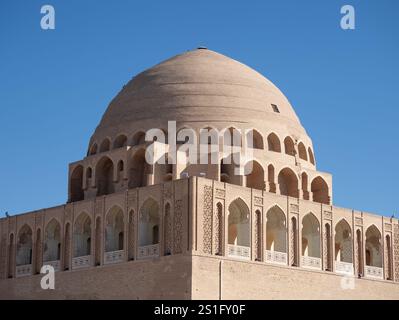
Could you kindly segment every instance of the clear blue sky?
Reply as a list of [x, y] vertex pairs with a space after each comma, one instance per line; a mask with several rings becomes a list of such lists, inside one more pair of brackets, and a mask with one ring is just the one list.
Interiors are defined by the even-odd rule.
[[[0, 5], [0, 128], [1, 145], [0, 168], [0, 217], [6, 210], [13, 214], [63, 204], [67, 197], [67, 163], [84, 158], [89, 139], [108, 104], [126, 82], [139, 72], [171, 56], [202, 45], [248, 64], [273, 81], [288, 97], [313, 141], [319, 170], [333, 173], [334, 205], [388, 215], [399, 211], [398, 163], [399, 155], [399, 0], [338, 1], [334, 0], [214, 1], [120, 1], [82, 1], [72, 0], [54, 1], [1, 0]], [[56, 11], [56, 31], [43, 31], [40, 27], [40, 9], [43, 4], [52, 4]], [[356, 31], [345, 31], [340, 28], [340, 7], [345, 4], [354, 5], [356, 12]]]

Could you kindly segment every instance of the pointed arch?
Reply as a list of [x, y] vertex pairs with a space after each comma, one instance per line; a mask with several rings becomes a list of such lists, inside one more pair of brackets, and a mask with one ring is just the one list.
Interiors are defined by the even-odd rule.
[[17, 243], [16, 262], [16, 266], [31, 265], [32, 263], [33, 238], [33, 235], [32, 230], [30, 226], [26, 224], [24, 224], [21, 228], [18, 233]]
[[253, 160], [248, 162], [245, 166], [245, 170], [244, 171], [246, 175], [246, 187], [255, 189], [264, 190], [265, 188], [265, 180], [263, 167], [255, 160]]
[[119, 148], [126, 147], [127, 145], [127, 136], [123, 134], [120, 134], [115, 140], [113, 145], [113, 149], [117, 149]]
[[80, 201], [84, 199], [83, 182], [83, 166], [81, 165], [77, 165], [73, 170], [70, 179], [70, 184], [69, 182], [70, 190], [70, 200], [71, 202]]
[[53, 218], [47, 225], [45, 229], [44, 249], [43, 260], [44, 262], [55, 261], [59, 261], [61, 258], [61, 226], [57, 219]]
[[[248, 131], [246, 135], [247, 142], [247, 146], [251, 147], [254, 149], [264, 149], [263, 137], [262, 136], [257, 130], [253, 129], [249, 131]], [[252, 141], [250, 141], [251, 139], [251, 134], [252, 136]]]
[[366, 265], [374, 267], [382, 268], [382, 252], [381, 233], [375, 225], [370, 225], [366, 231], [366, 240], [365, 244], [366, 252]]
[[284, 140], [285, 154], [292, 156], [295, 156], [296, 152], [295, 151], [295, 147], [294, 142], [291, 137], [287, 136]]
[[141, 207], [140, 211], [139, 234], [139, 246], [146, 246], [150, 245], [159, 244], [159, 240], [160, 232], [159, 234], [160, 221], [159, 206], [157, 202], [152, 198], [148, 198]]
[[132, 146], [140, 145], [145, 143], [145, 132], [143, 131], [138, 131], [133, 135], [132, 142]]
[[241, 246], [250, 247], [250, 235], [249, 214], [249, 210], [247, 204], [240, 198], [238, 198], [229, 205], [228, 226], [228, 244]]
[[81, 212], [75, 221], [74, 226], [74, 233], [73, 237], [74, 241], [74, 252], [73, 257], [77, 257], [86, 256], [91, 254], [91, 217], [85, 212]]
[[309, 257], [320, 258], [320, 224], [317, 218], [313, 213], [309, 213], [303, 217], [302, 222], [302, 256]]
[[280, 171], [278, 178], [278, 181], [280, 189], [280, 193], [281, 195], [299, 198], [298, 179], [295, 173], [289, 168], [285, 168]]
[[305, 146], [301, 141], [298, 145], [298, 150], [299, 158], [306, 161], [308, 160], [307, 151]]
[[109, 151], [110, 149], [110, 139], [106, 138], [101, 142], [100, 147], [99, 153], [100, 151], [100, 153]]
[[119, 251], [124, 249], [124, 214], [122, 209], [118, 206], [114, 206], [106, 213], [105, 237], [105, 252]]
[[353, 241], [351, 228], [349, 224], [345, 219], [341, 219], [335, 226], [335, 260], [340, 262], [353, 263], [353, 250], [352, 245]]
[[104, 157], [97, 163], [96, 168], [96, 176], [97, 196], [98, 196], [110, 194], [114, 192], [114, 182], [113, 184], [114, 166], [113, 161], [108, 157]]
[[153, 172], [152, 166], [148, 164], [145, 158], [145, 150], [146, 149], [142, 148], [135, 153], [130, 161], [129, 170], [129, 188], [134, 188], [146, 186], [149, 184], [149, 177]]
[[286, 217], [284, 212], [279, 206], [275, 205], [268, 210], [266, 216], [266, 250], [279, 252], [283, 253], [287, 253], [287, 236], [286, 221]]
[[329, 189], [328, 185], [324, 179], [319, 176], [314, 179], [313, 180], [311, 184], [311, 191], [313, 195], [313, 201], [316, 202], [326, 204], [330, 204]]
[[93, 143], [95, 144], [92, 144], [89, 150], [88, 154], [89, 156], [91, 155], [95, 155], [97, 153], [98, 147], [97, 143]]
[[268, 149], [269, 151], [281, 153], [281, 145], [280, 140], [276, 134], [274, 133], [270, 133], [267, 139], [268, 143]]

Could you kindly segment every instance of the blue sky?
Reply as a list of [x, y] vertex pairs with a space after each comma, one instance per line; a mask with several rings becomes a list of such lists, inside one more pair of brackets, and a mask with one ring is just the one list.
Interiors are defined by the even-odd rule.
[[[399, 94], [399, 0], [340, 1], [298, 0], [252, 1], [173, 1], [101, 1], [55, 0], [41, 1], [3, 0], [0, 5], [0, 135], [2, 143], [0, 161], [0, 217], [6, 211], [15, 214], [65, 203], [67, 196], [67, 163], [84, 158], [89, 139], [108, 104], [126, 82], [139, 72], [171, 56], [202, 45], [238, 60], [258, 70], [278, 86], [288, 97], [314, 143], [318, 169], [333, 174], [334, 205], [388, 215], [399, 211], [397, 203], [399, 196], [398, 144]], [[54, 5], [56, 12], [56, 30], [44, 31], [40, 29], [40, 7], [45, 4]], [[354, 5], [356, 12], [356, 30], [345, 31], [340, 28], [340, 8], [346, 4]]]

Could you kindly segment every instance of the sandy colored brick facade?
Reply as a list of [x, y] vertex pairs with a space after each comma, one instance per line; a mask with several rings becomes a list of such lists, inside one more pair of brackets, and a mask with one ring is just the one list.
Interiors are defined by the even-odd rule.
[[[209, 50], [199, 49], [179, 55], [143, 72], [131, 80], [112, 101], [90, 140], [87, 154], [84, 158], [69, 165], [68, 200], [64, 205], [0, 219], [0, 299], [6, 299], [334, 299], [399, 299], [399, 225], [397, 219], [334, 206], [332, 175], [318, 170], [312, 142], [287, 99], [269, 80], [243, 64]], [[187, 151], [177, 150], [177, 157], [185, 161], [160, 163], [161, 156], [174, 154], [174, 143], [186, 129], [196, 134], [187, 141], [206, 145], [205, 158], [212, 158], [211, 146], [217, 146], [215, 163], [190, 163]], [[42, 265], [51, 265], [55, 271], [55, 290], [43, 290], [40, 286]], [[145, 141], [145, 133], [155, 128], [166, 134], [168, 140]], [[227, 161], [229, 155], [239, 153], [243, 169], [252, 168], [237, 174], [235, 164]], [[205, 128], [219, 131], [216, 141], [201, 140], [201, 131]], [[225, 138], [236, 130], [243, 132], [238, 145]], [[148, 163], [146, 155], [151, 148], [159, 157], [155, 163]], [[250, 155], [241, 153], [249, 142]], [[174, 130], [168, 123], [176, 120]]]

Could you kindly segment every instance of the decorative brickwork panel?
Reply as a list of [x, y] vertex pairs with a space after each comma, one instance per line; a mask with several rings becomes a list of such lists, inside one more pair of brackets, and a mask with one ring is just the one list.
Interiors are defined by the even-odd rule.
[[299, 213], [299, 206], [296, 204], [291, 204], [290, 207], [290, 211], [293, 213]]
[[95, 202], [95, 213], [96, 217], [98, 215], [102, 215], [103, 209], [103, 200], [101, 199]]
[[134, 192], [129, 192], [128, 195], [128, 208], [135, 208], [137, 201], [137, 195], [136, 191], [132, 191]]
[[324, 219], [331, 220], [332, 220], [332, 212], [330, 211], [324, 211]]
[[255, 235], [254, 233], [255, 259], [257, 261], [261, 261], [261, 250], [262, 246], [261, 233], [261, 227], [262, 229], [261, 222], [261, 215], [259, 211], [257, 211], [255, 215], [256, 219], [255, 220]]
[[254, 204], [258, 206], [262, 206], [263, 204], [263, 198], [259, 197], [254, 197]]
[[172, 185], [165, 185], [163, 193], [164, 199], [171, 199], [172, 197]]
[[216, 189], [215, 193], [215, 197], [222, 199], [226, 198], [225, 197], [225, 190], [221, 189]]
[[212, 187], [208, 186], [204, 186], [204, 201], [203, 205], [204, 210], [203, 215], [203, 249], [204, 253], [208, 254], [212, 254], [212, 221], [213, 207], [212, 202], [213, 204], [212, 197]]
[[395, 224], [394, 227], [394, 245], [393, 249], [394, 253], [394, 277], [396, 282], [399, 282], [399, 225]]
[[221, 203], [217, 203], [216, 210], [214, 216], [214, 251], [216, 255], [223, 255], [223, 206]]
[[392, 224], [388, 223], [385, 223], [384, 226], [385, 231], [393, 232], [392, 231]]
[[298, 262], [297, 260], [298, 254], [297, 233], [297, 219], [294, 217], [292, 217], [290, 222], [289, 239], [289, 264], [292, 266], [298, 266]]
[[355, 224], [361, 226], [363, 225], [363, 219], [359, 217], [356, 217], [355, 220]]
[[128, 231], [128, 260], [132, 260], [134, 259], [135, 251], [134, 253], [135, 247], [135, 212], [136, 211], [132, 210], [129, 212]]
[[328, 223], [324, 225], [323, 232], [323, 263], [324, 269], [330, 271], [332, 270], [331, 261], [331, 225]]
[[176, 200], [175, 204], [174, 215], [174, 254], [177, 254], [182, 253], [182, 235], [183, 229], [182, 231], [183, 224], [182, 220], [183, 216], [182, 207], [183, 203], [182, 200]]
[[168, 255], [172, 253], [172, 238], [173, 240], [172, 233], [173, 231], [172, 218], [170, 210], [170, 205], [166, 204], [165, 208], [165, 212], [164, 227], [165, 228], [164, 235], [164, 255]]

